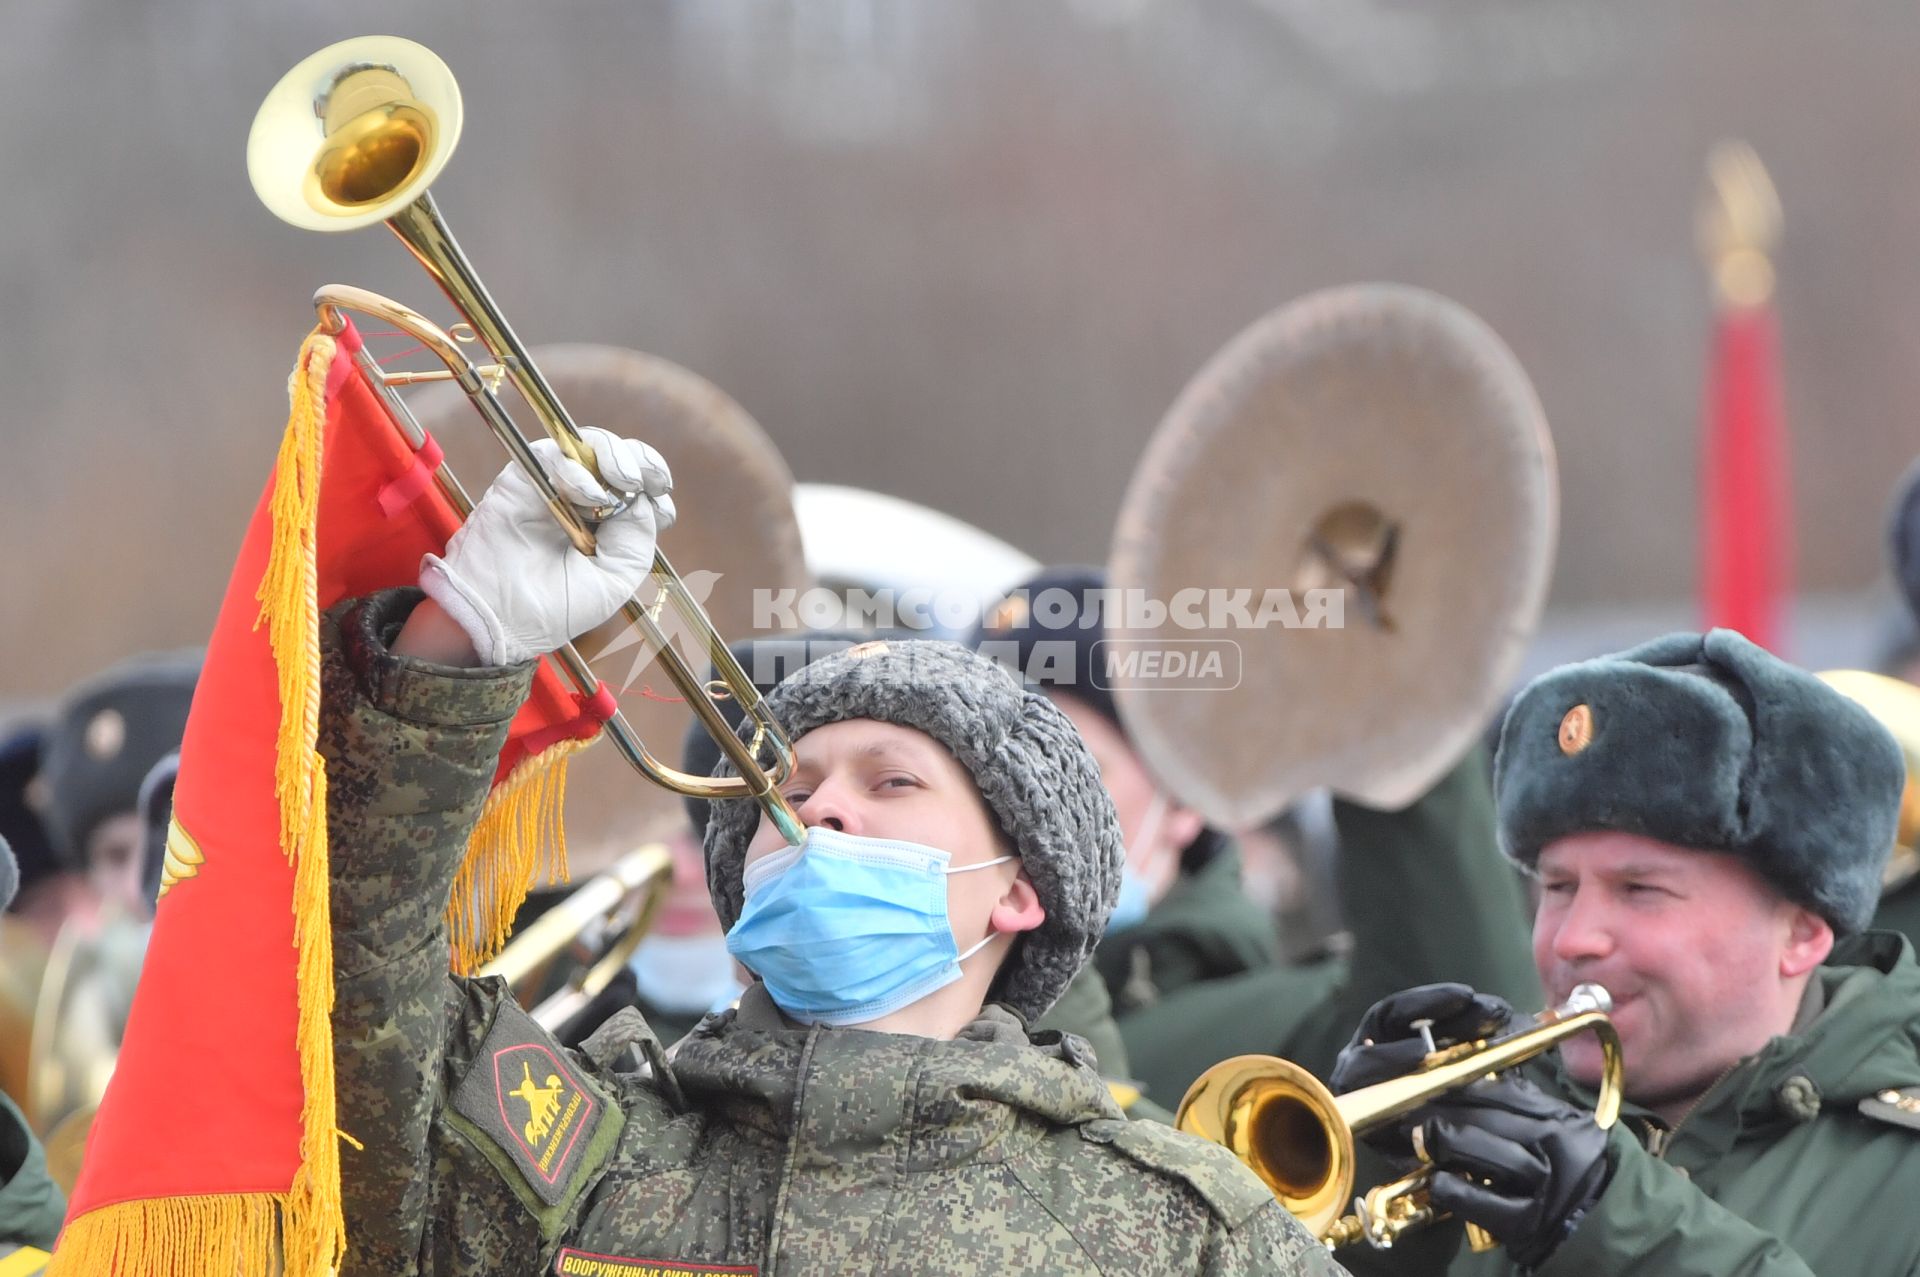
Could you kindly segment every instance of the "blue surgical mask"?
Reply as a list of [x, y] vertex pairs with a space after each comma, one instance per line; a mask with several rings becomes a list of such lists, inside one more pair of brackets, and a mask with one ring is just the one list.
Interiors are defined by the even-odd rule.
[[1106, 924], [1106, 932], [1120, 931], [1139, 924], [1146, 919], [1153, 904], [1148, 883], [1132, 866], [1141, 847], [1150, 842], [1158, 833], [1168, 807], [1164, 793], [1156, 791], [1141, 822], [1141, 828], [1127, 848], [1118, 898]]
[[1112, 932], [1123, 930], [1137, 925], [1145, 920], [1151, 908], [1150, 892], [1146, 881], [1134, 871], [1131, 865], [1123, 865], [1120, 889], [1117, 902], [1107, 921], [1106, 930]]
[[1015, 858], [1006, 856], [957, 869], [949, 869], [950, 853], [912, 842], [862, 837], [813, 826], [801, 847], [790, 847], [750, 864], [743, 873], [744, 908], [727, 935], [727, 950], [761, 978], [775, 1003], [795, 1021], [833, 1025], [863, 1024], [898, 1010], [961, 978], [961, 963], [985, 946], [993, 932], [961, 954], [948, 915], [947, 874], [986, 868]]

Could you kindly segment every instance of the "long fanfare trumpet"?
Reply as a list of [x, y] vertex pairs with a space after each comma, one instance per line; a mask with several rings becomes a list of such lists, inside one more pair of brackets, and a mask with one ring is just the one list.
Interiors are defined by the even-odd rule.
[[[576, 549], [591, 556], [596, 543], [589, 523], [617, 514], [624, 503], [579, 513], [558, 493], [498, 398], [500, 381], [510, 378], [561, 451], [599, 476], [574, 422], [491, 299], [443, 220], [428, 190], [458, 144], [463, 109], [457, 84], [445, 64], [424, 46], [396, 37], [362, 37], [334, 44], [311, 55], [282, 77], [262, 103], [248, 139], [248, 169], [255, 192], [273, 213], [296, 227], [325, 232], [347, 231], [384, 221], [433, 277], [466, 321], [446, 330], [394, 300], [349, 286], [325, 285], [314, 296], [323, 329], [338, 333], [349, 310], [382, 319], [409, 334], [446, 365], [446, 372], [385, 373], [363, 348], [356, 356], [366, 376], [415, 445], [425, 436], [395, 388], [421, 381], [451, 379], [461, 387], [516, 463], [525, 469]], [[790, 842], [801, 842], [803, 826], [777, 787], [792, 770], [792, 747], [762, 705], [757, 691], [668, 560], [656, 551], [652, 567], [653, 601], [628, 600], [621, 612], [655, 651], [670, 680], [737, 770], [738, 777], [710, 778], [673, 769], [654, 756], [622, 715], [616, 712], [604, 727], [619, 753], [650, 781], [678, 793], [706, 799], [753, 798]], [[669, 643], [658, 622], [662, 607], [672, 606], [721, 676], [714, 687]], [[583, 656], [570, 644], [554, 654], [559, 666], [582, 692], [591, 696], [598, 685]], [[735, 698], [752, 724], [751, 740], [737, 738], [712, 702], [721, 696]], [[473, 503], [444, 464], [435, 477], [454, 506], [465, 514]], [[488, 357], [477, 364], [463, 348], [478, 344]]]
[[[1354, 1198], [1356, 1137], [1407, 1113], [1445, 1093], [1520, 1064], [1587, 1030], [1597, 1033], [1603, 1052], [1603, 1072], [1593, 1120], [1604, 1130], [1617, 1119], [1622, 1097], [1622, 1057], [1619, 1037], [1610, 1020], [1611, 996], [1599, 985], [1583, 984], [1561, 1005], [1542, 1013], [1531, 1026], [1502, 1038], [1463, 1042], [1433, 1049], [1415, 1072], [1338, 1096], [1302, 1067], [1272, 1056], [1238, 1056], [1213, 1066], [1194, 1083], [1178, 1106], [1177, 1127], [1225, 1146], [1260, 1176], [1286, 1208], [1331, 1249], [1363, 1241], [1385, 1249], [1406, 1232], [1439, 1218], [1428, 1198], [1429, 1170], [1424, 1167]], [[1475, 1250], [1490, 1248], [1492, 1241], [1471, 1228]], [[1355, 1214], [1343, 1214], [1351, 1201]]]

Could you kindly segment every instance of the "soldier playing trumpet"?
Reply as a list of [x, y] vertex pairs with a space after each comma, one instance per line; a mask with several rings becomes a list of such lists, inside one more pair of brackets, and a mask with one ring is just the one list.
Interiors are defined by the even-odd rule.
[[[706, 835], [709, 884], [733, 952], [758, 978], [735, 1010], [707, 1020], [667, 1058], [636, 1013], [616, 1016], [576, 1054], [563, 1051], [520, 1011], [497, 980], [450, 977], [443, 909], [509, 721], [528, 689], [533, 658], [605, 619], [639, 584], [671, 508], [666, 467], [643, 445], [587, 431], [603, 475], [640, 497], [599, 529], [600, 555], [582, 558], [512, 469], [496, 482], [417, 591], [391, 591], [340, 606], [322, 624], [325, 696], [320, 737], [330, 780], [338, 1096], [364, 1146], [342, 1154], [351, 1273], [524, 1273], [592, 1261], [669, 1272], [1316, 1273], [1335, 1267], [1247, 1170], [1214, 1146], [1122, 1116], [1077, 1037], [1026, 1033], [1087, 959], [1119, 891], [1120, 834], [1093, 762], [1063, 715], [984, 659], [943, 643], [872, 644], [819, 661], [777, 688], [767, 702], [796, 743], [788, 796], [809, 830], [792, 848], [746, 804], [721, 805]], [[569, 500], [606, 504], [611, 496], [588, 472], [538, 445]], [[515, 1092], [526, 1077], [559, 1079], [534, 1115]], [[537, 1140], [524, 1128], [537, 1115], [550, 1120]]]
[[[1599, 1057], [1585, 1040], [1564, 1046], [1564, 1070], [1533, 1081], [1512, 1074], [1436, 1100], [1372, 1138], [1388, 1154], [1431, 1162], [1433, 1203], [1490, 1232], [1521, 1271], [1549, 1274], [1910, 1274], [1920, 1266], [1920, 1221], [1910, 1207], [1920, 1156], [1920, 969], [1903, 937], [1867, 931], [1893, 835], [1904, 769], [1896, 743], [1858, 704], [1730, 631], [1668, 636], [1618, 656], [1562, 667], [1529, 684], [1506, 717], [1495, 776], [1502, 845], [1540, 884], [1533, 934], [1534, 963], [1552, 996], [1590, 980], [1609, 988], [1625, 1053], [1627, 1108], [1610, 1133], [1598, 1129], [1582, 1099], [1597, 1077]], [[1506, 1003], [1457, 985], [1420, 988], [1385, 999], [1369, 1013], [1335, 1070], [1335, 1089], [1352, 1089], [1412, 1070], [1428, 1051], [1417, 1026], [1456, 1038], [1479, 1037], [1511, 1016]]]

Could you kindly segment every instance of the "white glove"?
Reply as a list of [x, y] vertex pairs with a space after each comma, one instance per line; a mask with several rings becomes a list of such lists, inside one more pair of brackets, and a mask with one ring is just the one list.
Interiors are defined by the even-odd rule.
[[[580, 430], [607, 482], [636, 495], [630, 507], [596, 527], [597, 554], [589, 558], [575, 550], [526, 473], [514, 463], [503, 469], [447, 545], [444, 557], [430, 554], [423, 559], [419, 584], [466, 631], [483, 663], [513, 665], [546, 654], [610, 619], [636, 591], [651, 569], [657, 533], [671, 527], [676, 517], [669, 467], [653, 447], [591, 426]], [[551, 439], [539, 439], [531, 446], [561, 495], [577, 506], [612, 505], [616, 499], [585, 467], [567, 457]]]

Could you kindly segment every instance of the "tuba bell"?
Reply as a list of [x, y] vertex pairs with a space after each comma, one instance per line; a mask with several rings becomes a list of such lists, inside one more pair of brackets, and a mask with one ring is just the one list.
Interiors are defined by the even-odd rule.
[[[1517, 358], [1485, 323], [1452, 300], [1401, 285], [1371, 284], [1322, 290], [1274, 310], [1234, 338], [1191, 379], [1157, 426], [1128, 486], [1111, 541], [1108, 576], [1119, 597], [1163, 604], [1108, 630], [1108, 679], [1131, 741], [1169, 791], [1223, 829], [1257, 826], [1318, 787], [1377, 808], [1401, 808], [1429, 788], [1466, 753], [1508, 691], [1544, 604], [1554, 554], [1558, 493], [1553, 450], [1541, 404]], [[1115, 657], [1152, 651], [1220, 661], [1220, 677], [1182, 680]]]
[[[1385, 1250], [1406, 1232], [1439, 1219], [1428, 1199], [1426, 1167], [1354, 1198], [1356, 1138], [1452, 1090], [1526, 1062], [1573, 1035], [1592, 1030], [1603, 1048], [1603, 1073], [1594, 1118], [1603, 1130], [1612, 1126], [1621, 1107], [1623, 1074], [1620, 1039], [1607, 1015], [1612, 999], [1601, 985], [1583, 984], [1562, 1004], [1543, 1013], [1529, 1026], [1505, 1037], [1434, 1047], [1415, 1072], [1337, 1097], [1305, 1068], [1277, 1057], [1250, 1055], [1232, 1058], [1210, 1068], [1190, 1087], [1176, 1114], [1177, 1128], [1227, 1147], [1265, 1182], [1284, 1206], [1332, 1250], [1362, 1241]], [[1491, 1248], [1491, 1238], [1470, 1227], [1474, 1250]]]

